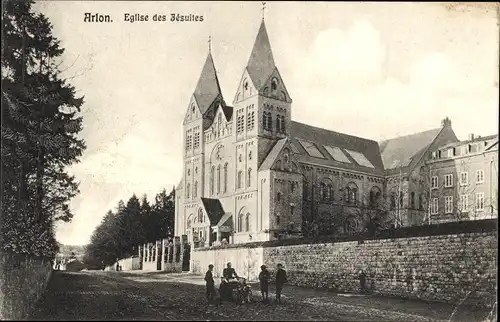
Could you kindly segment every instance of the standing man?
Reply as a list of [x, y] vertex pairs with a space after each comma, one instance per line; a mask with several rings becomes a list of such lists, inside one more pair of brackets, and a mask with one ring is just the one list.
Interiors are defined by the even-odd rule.
[[211, 303], [215, 298], [216, 293], [215, 290], [215, 286], [212, 272], [213, 270], [213, 266], [211, 263], [208, 267], [208, 271], [207, 271], [205, 276], [206, 286], [206, 294], [208, 302]]
[[276, 300], [277, 304], [281, 304], [281, 295], [283, 286], [287, 281], [287, 276], [286, 272], [283, 268], [283, 264], [278, 264], [277, 266], [276, 279]]
[[270, 274], [265, 265], [261, 265], [261, 271], [259, 275], [260, 286], [262, 297], [262, 301], [267, 303], [268, 299], [268, 287], [270, 276]]

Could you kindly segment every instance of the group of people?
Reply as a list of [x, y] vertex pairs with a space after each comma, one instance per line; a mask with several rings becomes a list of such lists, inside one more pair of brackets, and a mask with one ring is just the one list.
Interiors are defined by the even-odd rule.
[[[263, 302], [267, 302], [269, 300], [268, 296], [269, 292], [269, 283], [272, 275], [265, 265], [262, 265], [259, 275], [260, 288]], [[281, 297], [283, 286], [287, 281], [287, 275], [282, 264], [278, 264], [277, 267], [275, 279], [276, 291], [276, 303], [281, 305]], [[213, 276], [213, 270], [214, 266], [210, 264], [205, 275], [207, 300], [212, 303], [216, 296], [215, 283]], [[227, 263], [227, 267], [223, 271], [222, 284], [227, 283], [231, 280], [239, 277], [233, 267], [232, 269], [231, 263]]]

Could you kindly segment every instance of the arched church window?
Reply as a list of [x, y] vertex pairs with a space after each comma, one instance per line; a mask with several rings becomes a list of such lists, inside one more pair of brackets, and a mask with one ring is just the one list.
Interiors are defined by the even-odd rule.
[[357, 204], [358, 196], [358, 189], [357, 185], [353, 182], [349, 183], [346, 189], [347, 201], [348, 204]]
[[238, 219], [238, 232], [242, 232], [243, 230], [243, 218], [244, 218], [243, 214], [239, 214]]
[[263, 91], [263, 95], [265, 96], [269, 95], [269, 88], [267, 87], [265, 87]]
[[267, 124], [268, 117], [267, 119], [268, 112], [263, 112], [263, 126], [264, 130], [267, 130], [268, 128], [268, 122]]
[[214, 179], [215, 173], [215, 166], [213, 166], [211, 167], [210, 178], [210, 194], [213, 194], [214, 192], [214, 181], [215, 177]]
[[242, 171], [240, 171], [242, 170], [238, 171], [237, 178], [237, 188], [240, 189], [242, 188]]
[[284, 91], [281, 91], [280, 95], [280, 99], [283, 101], [286, 101], [286, 95]]
[[247, 182], [247, 187], [250, 187], [251, 186], [252, 176], [251, 178], [252, 174], [252, 169], [250, 169], [252, 168], [248, 169]]
[[279, 192], [278, 191], [276, 197], [277, 201], [280, 201], [281, 199], [281, 193]]
[[326, 187], [325, 183], [321, 182], [323, 183], [320, 183], [320, 200], [323, 201], [326, 199]]
[[194, 115], [195, 111], [195, 105], [193, 104], [191, 108], [192, 108], [192, 112]]
[[189, 199], [190, 197], [190, 189], [191, 187], [189, 183], [188, 183], [186, 187], [186, 198]]
[[252, 151], [249, 151], [249, 155], [248, 156], [250, 161], [252, 158]]
[[250, 213], [247, 213], [245, 217], [245, 231], [248, 232], [250, 231]]
[[277, 89], [278, 84], [278, 80], [277, 78], [273, 78], [271, 84], [271, 89], [272, 91], [276, 91]]
[[198, 214], [198, 221], [199, 223], [203, 223], [204, 216], [203, 215], [203, 210], [201, 209], [199, 209]]
[[218, 123], [220, 127], [222, 123], [222, 116], [220, 113], [218, 117]]
[[227, 191], [228, 172], [228, 163], [225, 163], [224, 168], [224, 193], [228, 192]]
[[267, 128], [270, 132], [272, 129], [272, 117], [271, 113], [268, 113], [267, 118]]
[[276, 131], [279, 133], [281, 133], [281, 117], [282, 116], [278, 115], [276, 117]]
[[219, 165], [217, 169], [217, 193], [220, 193], [221, 181], [221, 166]]
[[197, 180], [194, 184], [193, 193], [193, 197], [197, 198], [195, 197], [197, 197], [198, 184]]

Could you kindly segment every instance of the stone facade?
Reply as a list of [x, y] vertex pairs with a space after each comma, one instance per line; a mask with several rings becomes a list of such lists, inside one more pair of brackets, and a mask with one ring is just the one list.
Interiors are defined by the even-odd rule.
[[[386, 222], [397, 227], [444, 221], [448, 214], [436, 213], [430, 214], [430, 205], [434, 197], [427, 193], [429, 182], [425, 179], [432, 154], [443, 147], [459, 143], [448, 118], [442, 119], [440, 127], [379, 142], [319, 128], [293, 121], [292, 114], [292, 100], [277, 67], [265, 25], [262, 20], [248, 63], [245, 68], [231, 106], [227, 105], [220, 89], [212, 53], [208, 55], [196, 87], [190, 99], [183, 124], [183, 172], [181, 181], [176, 188], [175, 235], [186, 235], [190, 244], [195, 248], [227, 242], [231, 244], [273, 240], [286, 236], [304, 233], [305, 228], [316, 227], [322, 234], [354, 233], [364, 229], [368, 219], [375, 211], [387, 215]], [[488, 196], [491, 200], [496, 193], [498, 182], [492, 181]]]
[[429, 180], [434, 179], [435, 187], [431, 184], [431, 197], [437, 206], [430, 209], [431, 217], [431, 222], [442, 222], [460, 220], [495, 218], [498, 216], [498, 135], [481, 138], [471, 134], [468, 140], [442, 146], [434, 150], [431, 157], [426, 162], [425, 169]]
[[220, 274], [227, 260], [232, 263], [238, 274], [247, 275], [251, 280], [255, 280], [261, 264], [265, 264], [272, 271], [278, 263], [282, 263], [287, 271], [289, 283], [293, 285], [331, 289], [340, 292], [356, 293], [360, 291], [360, 274], [362, 270], [366, 275], [366, 287], [368, 291], [382, 295], [399, 296], [452, 303], [456, 303], [466, 296], [469, 291], [476, 290], [469, 295], [467, 302], [482, 305], [490, 305], [496, 294], [497, 262], [498, 241], [496, 232], [476, 233], [478, 232], [432, 236], [358, 241], [272, 247], [199, 249], [192, 251], [192, 271], [199, 274], [204, 273], [210, 263], [216, 265], [215, 274]]

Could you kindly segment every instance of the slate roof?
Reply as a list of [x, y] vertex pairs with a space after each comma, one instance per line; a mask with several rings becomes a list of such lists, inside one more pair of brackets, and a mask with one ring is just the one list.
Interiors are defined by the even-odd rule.
[[439, 134], [443, 128], [437, 128], [435, 129], [429, 130], [404, 136], [402, 136], [383, 141], [379, 143], [382, 158], [385, 169], [389, 171], [407, 167], [414, 161], [418, 160], [424, 154], [426, 150]]
[[199, 79], [194, 92], [194, 95], [199, 107], [202, 114], [204, 114], [212, 105], [215, 100], [222, 97], [219, 83], [216, 71], [211, 53], [209, 53], [207, 57]]
[[287, 140], [287, 138], [283, 138], [283, 139], [278, 140], [272, 148], [262, 163], [259, 168], [259, 171], [268, 170], [271, 168], [274, 163], [275, 160], [278, 156], [280, 152], [283, 148]]
[[233, 107], [229, 106], [222, 105], [222, 109], [226, 118], [227, 121], [230, 121], [232, 119], [233, 111]]
[[[308, 162], [327, 166], [331, 166], [360, 171], [377, 175], [384, 175], [383, 163], [380, 154], [378, 143], [375, 141], [315, 127], [301, 123], [292, 121], [291, 124], [291, 142], [297, 149], [300, 153], [294, 155], [299, 162]], [[332, 156], [327, 152], [323, 145], [326, 145], [340, 148], [349, 159], [350, 163], [345, 163], [334, 160]], [[296, 139], [306, 140], [314, 143], [324, 157], [325, 158], [318, 158], [310, 156], [301, 144]], [[344, 149], [360, 152], [370, 161], [374, 168], [359, 165]]]
[[201, 198], [201, 200], [203, 204], [208, 216], [210, 220], [210, 225], [212, 226], [217, 225], [220, 220], [224, 214], [225, 213], [221, 203], [219, 199], [205, 198]]
[[258, 91], [261, 89], [276, 67], [267, 31], [263, 19], [262, 21], [247, 65], [247, 68], [248, 73], [253, 82]]

